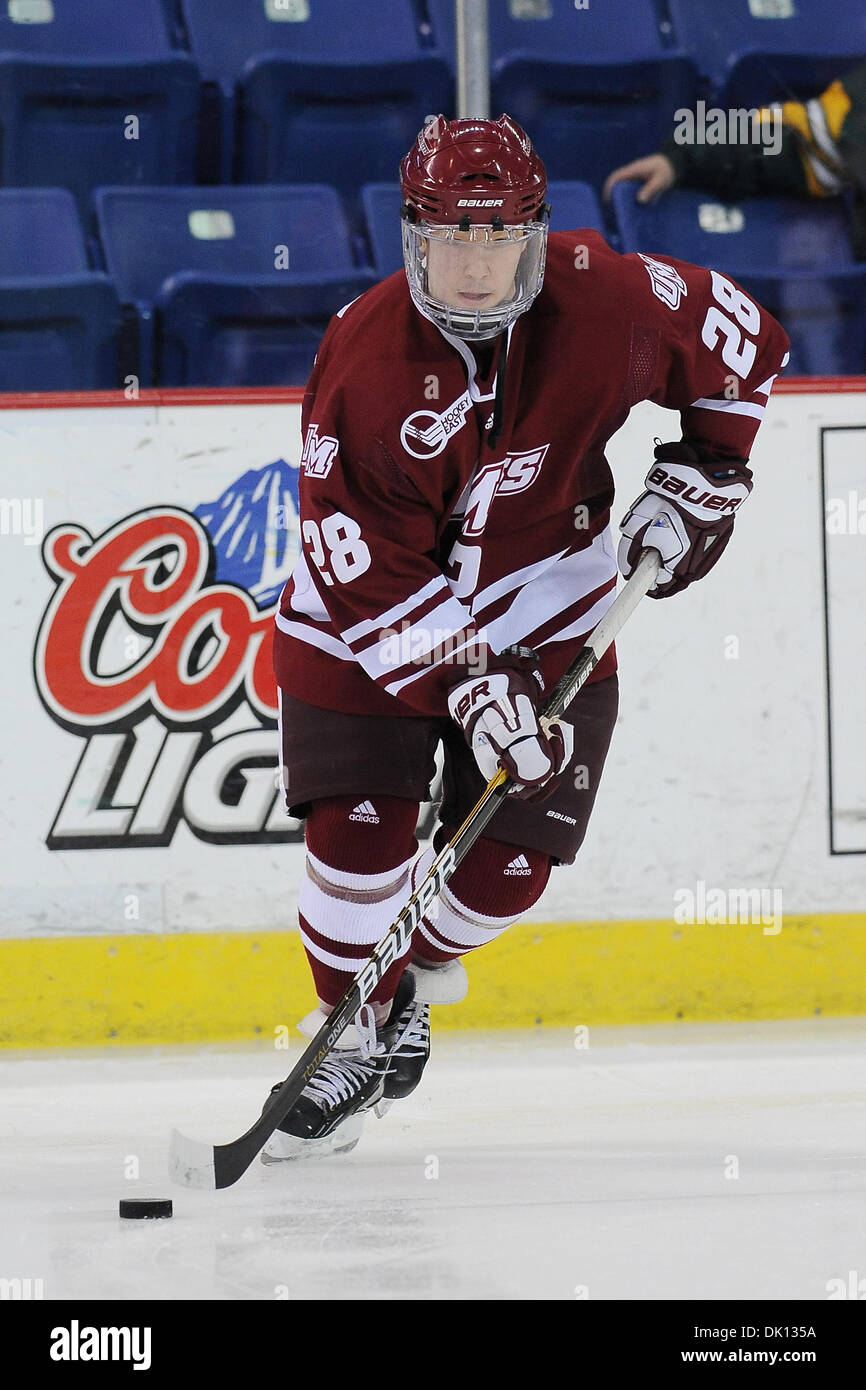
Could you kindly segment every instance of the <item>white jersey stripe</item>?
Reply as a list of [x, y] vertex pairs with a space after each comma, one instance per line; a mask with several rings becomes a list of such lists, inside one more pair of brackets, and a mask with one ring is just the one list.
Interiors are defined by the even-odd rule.
[[806, 104], [806, 110], [812, 135], [817, 145], [834, 163], [838, 162], [838, 153], [837, 148], [830, 133], [823, 107], [818, 99], [814, 98], [809, 100]]
[[507, 610], [487, 625], [486, 634], [490, 646], [497, 651], [523, 640], [545, 623], [572, 608], [590, 594], [615, 578], [617, 569], [609, 533], [607, 529], [585, 549], [567, 556], [521, 590]]
[[351, 650], [337, 638], [318, 629], [288, 619], [278, 611], [274, 618], [280, 631], [318, 648], [341, 660], [352, 661], [356, 658]]
[[773, 384], [777, 377], [778, 373], [771, 376], [759, 386], [755, 388], [753, 394], [762, 394], [769, 396]]
[[[424, 660], [439, 645], [445, 648], [445, 659], [453, 658], [455, 649], [452, 640], [455, 635], [474, 628], [468, 612], [457, 600], [450, 596], [415, 624], [399, 632], [391, 630], [376, 644], [356, 653], [356, 658], [369, 676], [375, 680], [386, 676], [397, 677], [401, 671], [421, 661], [422, 667], [420, 674], [440, 663]], [[476, 641], [475, 637], [469, 637], [468, 642]]]
[[615, 585], [591, 607], [576, 620], [552, 635], [545, 637], [543, 645], [589, 634], [601, 620], [613, 602], [616, 596]]
[[692, 403], [691, 408], [698, 408], [715, 411], [720, 411], [735, 415], [750, 416], [761, 420], [765, 412], [766, 406], [738, 400], [720, 400], [709, 398], [701, 398]]
[[493, 604], [497, 599], [534, 580], [562, 558], [567, 552], [563, 549], [548, 557], [504, 576], [476, 594], [471, 603], [471, 611], [474, 616]]
[[340, 633], [343, 640], [348, 643], [355, 643], [361, 638], [376, 631], [379, 627], [387, 627], [409, 615], [412, 611], [428, 601], [440, 589], [447, 589], [448, 585], [444, 575], [439, 574], [419, 590], [376, 617], [364, 620]]
[[312, 580], [305, 554], [301, 552], [291, 577], [293, 588], [290, 600], [292, 610], [319, 622], [330, 622], [330, 616]]
[[465, 642], [447, 652], [435, 662], [423, 665], [416, 671], [406, 677], [392, 681], [385, 686], [386, 692], [392, 695], [397, 695], [399, 691], [430, 672], [447, 661], [453, 661], [471, 646], [477, 650], [481, 637], [472, 637]]

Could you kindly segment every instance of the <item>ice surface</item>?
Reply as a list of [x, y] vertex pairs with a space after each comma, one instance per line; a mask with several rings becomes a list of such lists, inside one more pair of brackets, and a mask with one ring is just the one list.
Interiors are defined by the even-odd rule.
[[[171, 1128], [210, 1143], [232, 1140], [253, 1122], [273, 1082], [285, 1075], [294, 1056], [265, 1043], [228, 1047], [0, 1054], [0, 1277], [42, 1279], [45, 1299], [461, 1299], [827, 1299], [827, 1281], [866, 1275], [866, 1019], [589, 1030], [588, 1037], [564, 1029], [488, 1034], [435, 1034], [432, 1057], [422, 1087], [380, 1121], [369, 1116], [361, 1143], [351, 1155], [283, 1166], [255, 1164], [233, 1189], [191, 1192], [170, 1182], [166, 1165]], [[123, 1196], [171, 1196], [174, 1219], [130, 1224], [117, 1216]]]

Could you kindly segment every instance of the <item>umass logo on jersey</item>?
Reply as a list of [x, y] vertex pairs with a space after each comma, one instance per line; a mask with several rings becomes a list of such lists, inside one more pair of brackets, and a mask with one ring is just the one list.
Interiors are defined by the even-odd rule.
[[281, 460], [244, 474], [215, 501], [189, 511], [173, 506], [150, 506], [121, 519], [96, 536], [75, 521], [56, 526], [43, 541], [43, 561], [55, 585], [40, 626], [34, 656], [36, 682], [44, 707], [55, 721], [82, 742], [78, 758], [46, 840], [51, 849], [169, 845], [181, 820], [196, 837], [216, 843], [282, 842], [291, 837], [277, 778], [276, 696], [271, 653], [274, 615], [280, 591], [298, 556], [297, 469]]

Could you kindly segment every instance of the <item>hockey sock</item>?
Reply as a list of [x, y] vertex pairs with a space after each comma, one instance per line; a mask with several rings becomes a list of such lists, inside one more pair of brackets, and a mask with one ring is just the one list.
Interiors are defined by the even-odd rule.
[[495, 939], [538, 901], [547, 884], [551, 867], [550, 855], [540, 851], [525, 849], [482, 837], [475, 844], [440, 893], [437, 906], [422, 919], [413, 937], [413, 956], [422, 964], [442, 964]]
[[[306, 823], [306, 869], [298, 900], [300, 931], [320, 1001], [330, 1008], [339, 1000], [361, 965], [365, 963], [408, 899], [410, 891], [410, 869], [418, 846], [414, 834], [418, 812], [417, 803], [401, 798], [376, 795], [368, 800], [356, 796], [327, 798], [314, 802]], [[407, 951], [390, 966], [371, 997], [379, 1023], [383, 1022], [409, 956]]]

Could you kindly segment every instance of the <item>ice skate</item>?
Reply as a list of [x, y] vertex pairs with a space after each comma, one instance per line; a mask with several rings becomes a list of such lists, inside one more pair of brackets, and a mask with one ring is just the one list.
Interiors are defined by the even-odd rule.
[[429, 1004], [460, 1002], [468, 992], [468, 979], [462, 961], [455, 960], [442, 965], [426, 965], [416, 958], [406, 970], [415, 983], [414, 995], [405, 1005], [395, 1024], [396, 1036], [389, 1055], [383, 1098], [374, 1106], [376, 1115], [382, 1119], [395, 1099], [403, 1099], [415, 1090], [420, 1081], [430, 1053]]
[[[368, 1022], [361, 1017], [367, 1010], [360, 1010], [355, 1024], [346, 1029], [328, 1057], [323, 1061], [284, 1120], [269, 1139], [261, 1154], [264, 1163], [352, 1151], [361, 1136], [366, 1112], [375, 1107], [378, 1115], [384, 1115], [391, 1101], [409, 1094], [419, 1082], [429, 1053], [429, 1021], [427, 1005], [415, 1003], [415, 979], [408, 971], [399, 983], [388, 1020], [377, 1029], [373, 1026], [371, 1009]], [[303, 1023], [316, 1031], [325, 1018], [318, 1010]], [[278, 1083], [271, 1090], [273, 1096], [282, 1083]]]

